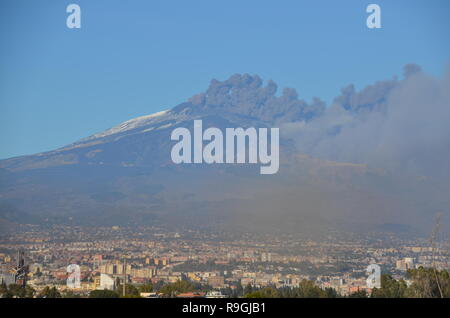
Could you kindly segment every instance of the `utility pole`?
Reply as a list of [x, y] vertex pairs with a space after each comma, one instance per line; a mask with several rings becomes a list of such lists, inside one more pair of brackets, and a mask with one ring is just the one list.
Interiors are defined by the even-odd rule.
[[124, 272], [123, 281], [123, 297], [125, 297], [126, 293], [126, 270], [127, 266], [126, 262], [126, 258], [124, 256], [124, 265], [123, 274]]

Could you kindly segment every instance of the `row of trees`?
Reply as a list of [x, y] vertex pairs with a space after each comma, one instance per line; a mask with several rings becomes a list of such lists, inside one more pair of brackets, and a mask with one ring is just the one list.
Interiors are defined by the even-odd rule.
[[382, 298], [450, 298], [450, 276], [448, 270], [436, 270], [432, 268], [425, 268], [421, 267], [417, 269], [408, 270], [406, 277], [412, 282], [409, 287], [403, 279], [396, 280], [389, 275], [382, 275], [381, 280], [381, 288], [372, 290], [371, 297]]
[[37, 293], [32, 287], [28, 286], [23, 287], [19, 285], [15, 284], [11, 284], [7, 286], [3, 283], [0, 287], [0, 294], [2, 298], [35, 298], [33, 297], [40, 298], [61, 298], [62, 296], [60, 292], [54, 287], [45, 287], [41, 292]]
[[[446, 298], [450, 298], [450, 276], [448, 270], [436, 270], [432, 268], [425, 268], [421, 267], [417, 269], [411, 269], [407, 271], [406, 278], [411, 282], [409, 286], [404, 279], [396, 280], [390, 275], [384, 273], [381, 277], [381, 288], [374, 288], [370, 295], [363, 289], [349, 295], [350, 298]], [[328, 288], [324, 290], [315, 285], [312, 281], [304, 280], [295, 288], [283, 288], [277, 289], [272, 287], [268, 287], [260, 289], [255, 289], [248, 285], [244, 290], [244, 297], [251, 298], [329, 298], [342, 297], [334, 289]]]
[[90, 292], [89, 297], [92, 298], [118, 298], [122, 297], [127, 298], [140, 298], [140, 293], [149, 292], [153, 292], [154, 287], [151, 283], [147, 283], [137, 287], [128, 283], [125, 287], [125, 295], [123, 295], [123, 285], [118, 284], [116, 291], [108, 290], [95, 290]]
[[298, 287], [292, 288], [286, 287], [277, 289], [273, 287], [267, 287], [260, 289], [254, 289], [251, 285], [247, 285], [244, 290], [244, 297], [249, 298], [333, 298], [338, 297], [337, 293], [334, 289], [330, 288], [322, 289], [316, 285], [313, 281], [304, 279], [300, 283]]
[[[233, 289], [229, 287], [220, 289], [221, 293], [229, 297], [234, 298], [246, 297], [251, 298], [330, 298], [338, 296], [335, 290], [331, 288], [327, 288], [324, 290], [317, 286], [313, 281], [307, 280], [303, 280], [297, 288], [283, 287], [285, 288], [277, 288], [271, 287], [257, 288], [248, 283], [244, 288], [239, 281]], [[202, 287], [201, 291], [207, 291], [213, 289], [210, 287]]]

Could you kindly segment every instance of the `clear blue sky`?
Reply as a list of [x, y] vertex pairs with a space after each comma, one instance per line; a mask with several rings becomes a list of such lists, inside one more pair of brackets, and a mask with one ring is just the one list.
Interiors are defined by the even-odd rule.
[[[206, 89], [212, 78], [224, 79], [235, 73], [259, 74], [264, 80], [273, 79], [281, 88], [287, 86], [296, 88], [302, 98], [309, 100], [315, 95], [329, 102], [346, 84], [353, 83], [359, 88], [378, 80], [400, 75], [404, 64], [412, 62], [419, 64], [428, 72], [440, 77], [450, 58], [450, 0], [370, 1], [348, 0], [307, 1], [217, 0], [160, 0], [70, 0], [0, 0], [0, 159], [51, 150], [110, 127], [128, 119], [169, 108]], [[382, 8], [382, 30], [369, 30], [366, 26], [366, 5], [377, 2]], [[74, 30], [66, 28], [66, 6], [71, 3], [79, 4], [82, 11], [82, 29]]]

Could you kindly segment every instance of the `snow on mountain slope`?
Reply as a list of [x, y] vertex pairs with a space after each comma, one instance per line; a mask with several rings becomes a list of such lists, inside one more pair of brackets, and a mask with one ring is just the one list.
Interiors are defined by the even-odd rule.
[[169, 110], [165, 110], [148, 115], [146, 115], [131, 119], [111, 128], [83, 139], [85, 141], [93, 139], [100, 138], [119, 133], [123, 132], [140, 127], [146, 125], [155, 123], [159, 121], [163, 115], [167, 114]]

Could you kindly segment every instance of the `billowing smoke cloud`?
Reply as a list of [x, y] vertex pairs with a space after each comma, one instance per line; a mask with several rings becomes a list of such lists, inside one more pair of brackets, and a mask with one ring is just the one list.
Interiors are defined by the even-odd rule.
[[449, 69], [441, 80], [425, 74], [417, 65], [411, 64], [404, 67], [404, 79], [379, 82], [357, 93], [352, 85], [342, 89], [342, 95], [336, 98], [333, 103], [322, 115], [311, 120], [282, 124], [281, 135], [294, 141], [298, 151], [317, 157], [331, 160], [370, 164], [375, 166], [419, 175], [441, 177], [448, 182], [450, 175], [450, 71]]
[[264, 87], [261, 78], [256, 75], [252, 76], [248, 74], [236, 74], [224, 81], [212, 80], [210, 86], [206, 92], [193, 96], [188, 103], [184, 103], [178, 106], [174, 109], [177, 113], [188, 110], [202, 113], [209, 112], [216, 114], [222, 114], [226, 112], [240, 115], [250, 118], [254, 118], [277, 126], [282, 122], [288, 122], [302, 120], [307, 120], [321, 115], [325, 109], [325, 103], [318, 98], [314, 98], [310, 104], [299, 98], [296, 90], [292, 88], [284, 88], [280, 96], [276, 96], [278, 87], [275, 82], [269, 80]]

